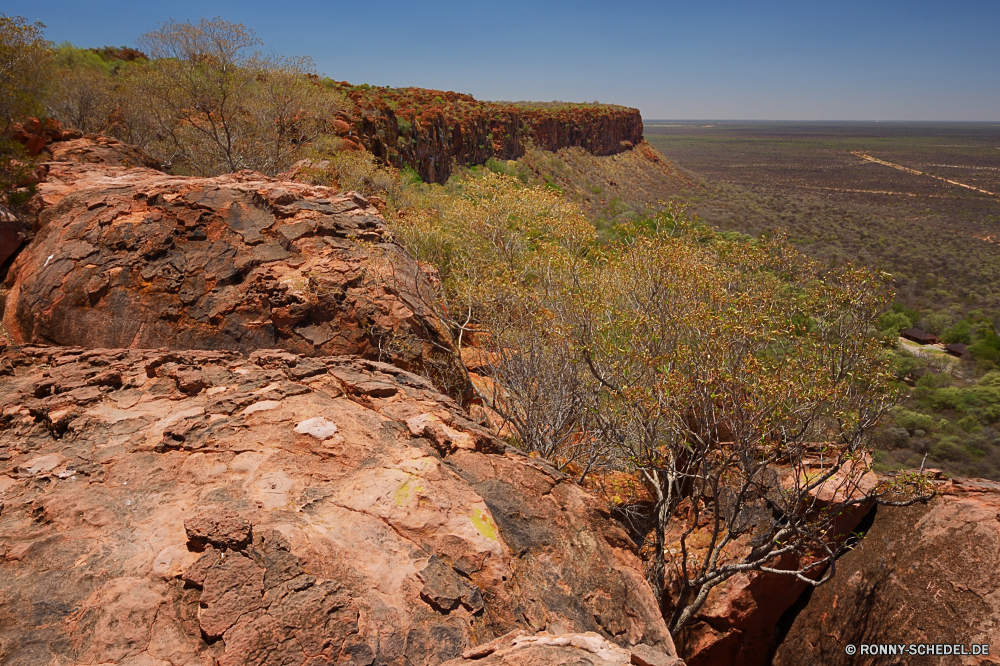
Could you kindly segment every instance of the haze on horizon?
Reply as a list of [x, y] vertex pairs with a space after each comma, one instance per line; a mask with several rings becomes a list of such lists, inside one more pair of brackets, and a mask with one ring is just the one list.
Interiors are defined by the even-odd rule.
[[769, 120], [1000, 121], [1000, 1], [974, 0], [952, 2], [848, 1], [817, 6], [801, 2], [610, 2], [557, 0], [543, 5], [516, 0], [504, 3], [442, 1], [432, 5], [394, 0], [362, 3], [283, 2], [212, 0], [139, 3], [105, 0], [96, 11], [89, 3], [37, 0], [29, 5], [0, 7], [0, 12], [44, 22], [46, 39], [88, 47], [134, 45], [136, 37], [169, 19], [195, 21], [216, 16], [253, 27], [269, 51], [286, 55], [311, 55], [320, 73], [339, 80], [397, 87], [415, 86], [467, 92], [482, 100], [602, 101], [640, 108], [644, 118]]

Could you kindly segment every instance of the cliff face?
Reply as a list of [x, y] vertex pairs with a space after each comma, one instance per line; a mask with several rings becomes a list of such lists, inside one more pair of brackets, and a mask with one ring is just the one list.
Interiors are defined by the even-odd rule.
[[613, 155], [627, 150], [642, 141], [643, 129], [641, 115], [637, 109], [601, 104], [522, 104], [482, 102], [464, 94], [416, 88], [394, 89], [339, 84], [334, 84], [356, 104], [353, 115], [342, 119], [341, 134], [349, 141], [359, 143], [378, 157], [398, 167], [411, 166], [425, 181], [444, 183], [450, 175], [453, 160], [461, 165], [484, 164], [490, 157], [505, 160], [522, 156], [528, 143], [552, 151], [570, 147], [581, 147], [596, 155]]
[[630, 149], [643, 140], [643, 128], [641, 116], [637, 109], [613, 106], [591, 106], [576, 105], [560, 107], [555, 109], [543, 107], [525, 109], [525, 120], [529, 128], [529, 135], [536, 146], [553, 152], [566, 147], [581, 147], [598, 156], [614, 155]]

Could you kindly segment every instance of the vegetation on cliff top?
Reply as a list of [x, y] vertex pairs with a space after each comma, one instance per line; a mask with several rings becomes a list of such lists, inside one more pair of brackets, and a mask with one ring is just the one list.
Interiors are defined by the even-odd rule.
[[766, 569], [816, 583], [829, 574], [826, 566], [845, 547], [847, 535], [835, 533], [838, 516], [877, 497], [912, 497], [914, 486], [867, 487], [873, 432], [895, 400], [894, 381], [876, 324], [892, 297], [884, 278], [859, 268], [826, 271], [778, 239], [728, 238], [690, 220], [677, 208], [655, 214], [642, 224], [624, 223], [602, 240], [579, 208], [549, 189], [488, 171], [453, 180], [446, 188], [424, 186], [419, 205], [393, 223], [405, 246], [441, 272], [440, 300], [433, 306], [462, 349], [474, 348], [479, 375], [471, 377], [494, 425], [518, 446], [550, 460], [578, 478], [635, 479], [635, 485], [601, 485], [650, 547], [650, 577], [675, 635], [686, 625], [714, 587], [740, 572]]

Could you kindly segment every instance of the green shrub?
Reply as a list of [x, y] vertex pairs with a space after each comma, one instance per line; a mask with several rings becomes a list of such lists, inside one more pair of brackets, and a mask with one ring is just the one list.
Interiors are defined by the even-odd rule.
[[972, 342], [971, 338], [972, 324], [969, 320], [962, 320], [949, 327], [943, 334], [943, 340], [948, 344], [957, 343], [969, 344]]
[[900, 407], [893, 410], [891, 414], [892, 420], [901, 428], [903, 428], [913, 434], [918, 430], [928, 431], [934, 428], [934, 419], [927, 415]]
[[928, 457], [934, 460], [939, 460], [953, 463], [966, 461], [970, 458], [969, 454], [961, 444], [960, 440], [954, 437], [946, 437], [932, 447]]
[[878, 323], [879, 329], [882, 333], [893, 336], [898, 336], [899, 331], [913, 327], [911, 320], [905, 314], [900, 312], [891, 311], [883, 314]]

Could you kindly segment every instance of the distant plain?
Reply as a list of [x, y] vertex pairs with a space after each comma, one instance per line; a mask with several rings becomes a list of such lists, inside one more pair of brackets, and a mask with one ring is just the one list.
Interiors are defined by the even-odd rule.
[[900, 301], [914, 308], [948, 312], [957, 317], [974, 308], [1000, 314], [1000, 123], [798, 122], [684, 121], [645, 120], [645, 139], [686, 171], [700, 184], [681, 193], [694, 213], [713, 226], [751, 233], [783, 230], [803, 251], [835, 263], [856, 260], [894, 274]]
[[906, 320], [950, 341], [979, 342], [972, 359], [960, 363], [940, 350], [921, 350], [916, 357], [901, 349], [894, 353], [893, 367], [903, 389], [903, 403], [893, 410], [877, 437], [876, 468], [882, 471], [919, 467], [923, 462], [952, 474], [1000, 479], [1000, 368], [995, 331], [1000, 327], [1000, 123], [812, 123], [673, 121], [644, 121], [645, 138], [687, 174], [679, 198], [689, 203], [692, 212], [713, 227], [747, 233], [782, 232], [804, 252], [829, 263], [858, 262], [891, 273], [897, 292], [897, 313], [906, 313]]

